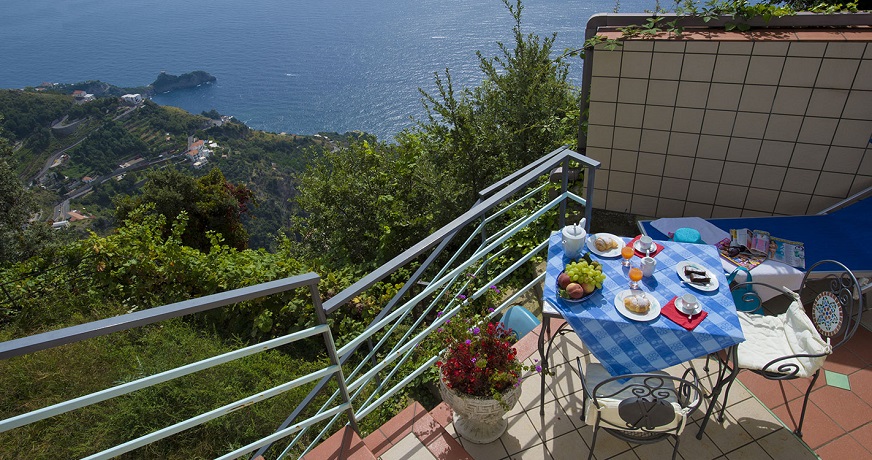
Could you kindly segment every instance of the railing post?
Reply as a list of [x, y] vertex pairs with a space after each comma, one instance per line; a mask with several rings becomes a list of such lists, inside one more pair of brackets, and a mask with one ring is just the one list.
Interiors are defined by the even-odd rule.
[[[349, 424], [356, 433], [360, 433], [353, 407], [349, 395], [340, 361], [337, 355], [334, 341], [328, 325], [328, 329], [322, 335], [325, 343], [328, 356], [331, 364], [339, 366], [336, 374], [335, 374], [340, 394], [344, 402], [350, 405], [346, 412], [348, 418]], [[317, 283], [309, 286], [312, 297], [312, 301], [315, 308], [316, 316], [319, 324], [323, 325], [327, 325], [326, 313], [321, 302], [321, 298]]]
[[585, 175], [584, 179], [587, 183], [586, 187], [585, 204], [585, 215], [586, 221], [585, 230], [589, 232], [592, 220], [592, 199], [594, 191], [595, 172], [596, 168], [587, 165], [583, 170]]
[[[561, 184], [561, 194], [565, 194], [568, 190], [569, 170], [569, 158], [565, 158], [562, 165]], [[566, 211], [568, 198], [564, 198], [560, 203], [559, 214], [558, 229], [562, 229], [566, 225], [565, 223]]]

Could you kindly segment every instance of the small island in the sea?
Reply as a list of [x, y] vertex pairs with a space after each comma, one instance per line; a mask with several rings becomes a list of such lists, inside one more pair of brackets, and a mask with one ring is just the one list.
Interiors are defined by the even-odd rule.
[[147, 86], [137, 87], [120, 87], [97, 80], [91, 80], [83, 82], [68, 84], [50, 84], [47, 88], [45, 83], [40, 87], [67, 94], [71, 94], [75, 91], [83, 91], [96, 97], [107, 96], [120, 96], [125, 94], [136, 93], [149, 97], [155, 94], [182, 89], [193, 88], [201, 85], [214, 83], [217, 79], [207, 72], [200, 70], [182, 74], [178, 76], [162, 72], [158, 75], [154, 82]]

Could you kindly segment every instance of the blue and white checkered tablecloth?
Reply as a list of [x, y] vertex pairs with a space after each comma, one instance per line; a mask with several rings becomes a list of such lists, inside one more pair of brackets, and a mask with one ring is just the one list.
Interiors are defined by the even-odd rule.
[[[659, 370], [724, 349], [744, 341], [735, 306], [716, 250], [714, 246], [657, 241], [666, 248], [656, 255], [657, 264], [654, 276], [640, 280], [640, 287], [664, 305], [673, 298], [690, 292], [696, 295], [708, 315], [693, 331], [688, 331], [662, 315], [650, 321], [640, 322], [628, 320], [617, 311], [614, 300], [619, 292], [629, 288], [628, 268], [621, 266], [621, 258], [603, 258], [591, 253], [592, 258], [601, 262], [607, 278], [600, 289], [582, 302], [568, 302], [558, 296], [556, 279], [569, 259], [565, 259], [560, 232], [553, 232], [550, 238], [544, 292], [546, 314], [558, 314], [566, 320], [593, 354], [612, 375], [647, 372]], [[719, 287], [716, 291], [704, 292], [689, 287], [682, 283], [675, 269], [676, 265], [686, 259], [709, 268], [718, 279]], [[637, 267], [641, 259], [634, 256], [633, 262]]]

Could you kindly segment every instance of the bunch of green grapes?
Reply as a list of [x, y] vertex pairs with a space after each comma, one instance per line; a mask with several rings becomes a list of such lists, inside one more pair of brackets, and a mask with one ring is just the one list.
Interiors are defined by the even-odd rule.
[[581, 260], [577, 262], [571, 262], [565, 266], [565, 273], [569, 276], [571, 281], [579, 284], [588, 283], [593, 285], [598, 289], [602, 287], [602, 284], [606, 277], [602, 272], [602, 266], [597, 262], [589, 262], [585, 260]]

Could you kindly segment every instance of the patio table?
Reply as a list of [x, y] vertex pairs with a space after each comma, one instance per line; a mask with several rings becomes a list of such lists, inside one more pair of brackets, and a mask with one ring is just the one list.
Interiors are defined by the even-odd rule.
[[[614, 304], [615, 297], [621, 291], [629, 288], [628, 268], [621, 266], [621, 258], [603, 258], [591, 253], [591, 258], [601, 263], [606, 278], [601, 288], [581, 302], [570, 302], [558, 296], [556, 279], [569, 260], [564, 254], [560, 232], [555, 232], [550, 236], [544, 290], [543, 316], [563, 318], [591, 352], [602, 364], [611, 375], [648, 372], [664, 369], [700, 357], [724, 350], [733, 350], [744, 338], [728, 284], [720, 267], [719, 256], [714, 246], [658, 241], [665, 249], [656, 255], [657, 265], [653, 276], [640, 280], [640, 288], [664, 306], [674, 297], [691, 292], [697, 297], [708, 316], [690, 332], [662, 315], [645, 322], [629, 320], [620, 314]], [[718, 290], [704, 292], [684, 285], [675, 270], [676, 265], [686, 260], [706, 266], [718, 280]], [[546, 331], [540, 335], [539, 349], [543, 367], [547, 368], [547, 354], [544, 343], [546, 333], [553, 339], [561, 329], [550, 335], [550, 324], [546, 321]], [[712, 391], [713, 396], [736, 375], [734, 371], [728, 375], [722, 374]], [[634, 255], [633, 263], [638, 264], [640, 259]], [[544, 399], [544, 375], [542, 387]]]

